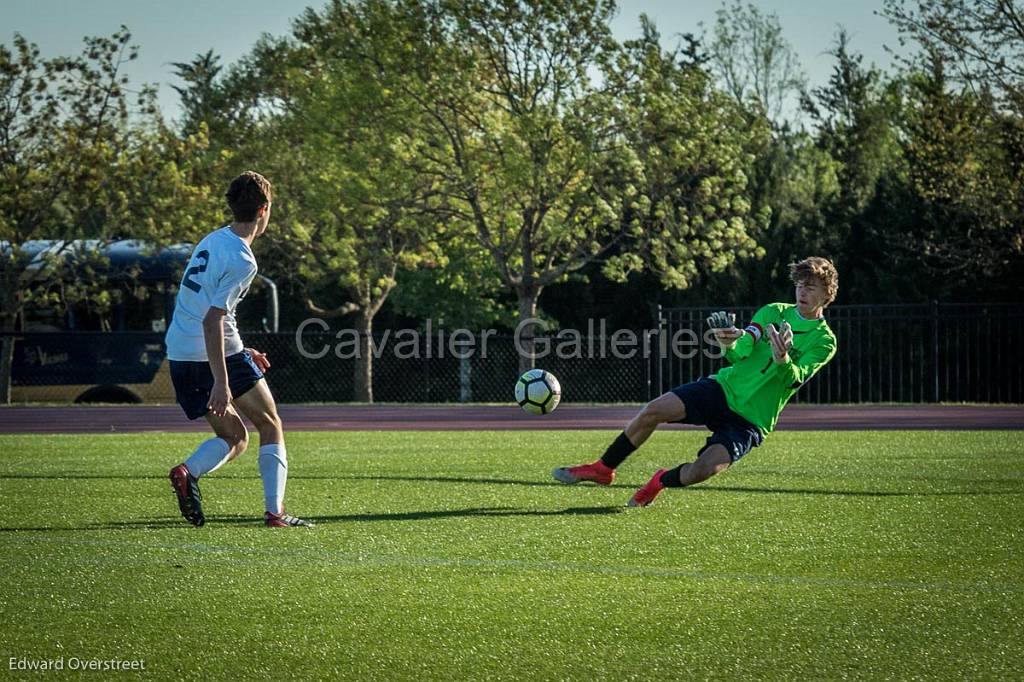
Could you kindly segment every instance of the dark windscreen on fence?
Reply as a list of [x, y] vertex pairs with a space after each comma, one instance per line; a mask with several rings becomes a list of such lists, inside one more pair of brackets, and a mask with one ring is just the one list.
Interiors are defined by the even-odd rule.
[[[838, 354], [823, 370], [800, 389], [793, 401], [810, 403], [915, 402], [1024, 403], [1024, 376], [1019, 350], [1024, 342], [1024, 305], [1016, 304], [835, 305], [827, 310], [827, 319], [838, 340]], [[713, 374], [724, 362], [716, 346], [708, 342], [705, 319], [716, 307], [661, 309], [659, 325], [646, 331], [583, 335], [564, 331], [539, 338], [536, 364], [560, 378], [564, 402], [644, 402], [680, 384]], [[12, 373], [12, 395], [15, 402], [72, 402], [87, 394], [113, 400], [127, 392], [147, 402], [174, 402], [161, 333], [16, 333]], [[400, 345], [394, 331], [375, 333], [371, 383], [377, 402], [509, 402], [520, 366], [515, 337], [492, 332], [474, 334], [463, 346], [440, 336], [420, 337], [418, 345]], [[349, 402], [354, 399], [356, 362], [334, 331], [301, 334], [256, 332], [242, 333], [246, 344], [266, 352], [273, 365], [266, 378], [279, 402]], [[733, 308], [739, 327], [751, 319], [756, 307]]]
[[[829, 307], [826, 318], [837, 338], [838, 352], [831, 362], [799, 391], [793, 401], [814, 403], [913, 402], [996, 402], [1021, 403], [1024, 399], [1020, 350], [1024, 335], [1024, 306], [1017, 304], [934, 304], [854, 305]], [[662, 389], [714, 372], [723, 362], [708, 359], [703, 353], [689, 361], [670, 356], [660, 362]], [[663, 309], [663, 323], [671, 332], [680, 329], [699, 329], [714, 308]], [[738, 320], [748, 321], [757, 308], [735, 309]]]

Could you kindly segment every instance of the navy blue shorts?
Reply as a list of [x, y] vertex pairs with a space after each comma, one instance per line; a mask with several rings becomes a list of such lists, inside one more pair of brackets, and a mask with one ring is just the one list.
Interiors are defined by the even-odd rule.
[[[170, 372], [176, 395], [176, 399], [190, 421], [204, 416], [209, 410], [208, 405], [214, 381], [209, 361], [181, 361], [169, 360]], [[257, 367], [248, 351], [243, 350], [226, 358], [229, 385], [232, 396], [237, 398], [251, 389], [263, 376], [261, 370]]]
[[725, 447], [733, 463], [761, 444], [764, 439], [760, 429], [729, 408], [724, 391], [716, 381], [705, 376], [698, 380], [672, 389], [673, 393], [681, 399], [685, 405], [686, 417], [677, 423], [681, 423], [706, 426], [712, 433], [699, 452], [714, 444], [720, 444]]

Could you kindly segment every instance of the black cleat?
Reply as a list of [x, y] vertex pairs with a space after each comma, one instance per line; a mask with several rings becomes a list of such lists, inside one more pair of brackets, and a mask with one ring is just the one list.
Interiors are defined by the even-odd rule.
[[204, 525], [205, 521], [201, 503], [201, 495], [198, 484], [198, 480], [192, 476], [188, 469], [183, 463], [171, 469], [169, 476], [171, 483], [178, 500], [180, 512], [185, 519], [194, 526], [199, 527]]

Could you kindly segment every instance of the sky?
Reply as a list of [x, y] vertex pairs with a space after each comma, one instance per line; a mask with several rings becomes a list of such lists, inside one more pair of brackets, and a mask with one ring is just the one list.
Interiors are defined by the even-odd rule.
[[[323, 2], [306, 0], [246, 0], [242, 2], [217, 0], [0, 0], [0, 43], [10, 45], [16, 32], [38, 45], [44, 56], [79, 54], [84, 35], [110, 35], [123, 24], [127, 26], [140, 50], [139, 57], [126, 71], [134, 84], [153, 83], [159, 86], [159, 102], [164, 115], [174, 119], [180, 114], [172, 62], [186, 62], [212, 48], [226, 65], [245, 55], [262, 32], [278, 35], [289, 33], [291, 20], [308, 7], [320, 8]], [[884, 47], [897, 48], [897, 32], [885, 19], [875, 14], [881, 10], [882, 0], [752, 0], [757, 7], [778, 16], [785, 36], [797, 53], [811, 87], [826, 84], [834, 62], [829, 54], [838, 26], [843, 25], [852, 36], [852, 49], [863, 54], [866, 62], [888, 69], [892, 60]], [[612, 24], [613, 33], [620, 41], [638, 36], [642, 12], [653, 19], [665, 45], [674, 44], [673, 36], [683, 33], [701, 34], [701, 21], [709, 32], [722, 0], [620, 0], [618, 15]]]

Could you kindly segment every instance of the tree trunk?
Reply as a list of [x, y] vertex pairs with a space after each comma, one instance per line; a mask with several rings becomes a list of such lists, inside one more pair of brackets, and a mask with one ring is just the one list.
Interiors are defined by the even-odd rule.
[[358, 312], [355, 319], [356, 330], [359, 335], [359, 352], [355, 362], [353, 380], [355, 402], [373, 403], [372, 373], [373, 369], [372, 338], [372, 328], [373, 312], [368, 310], [369, 306], [363, 306]]
[[14, 323], [6, 321], [0, 328], [5, 332], [3, 336], [0, 336], [0, 403], [5, 405], [10, 404], [11, 398], [11, 381], [14, 352], [15, 338], [13, 334], [14, 328]]
[[534, 339], [536, 332], [534, 324], [524, 325], [525, 320], [535, 317], [540, 290], [532, 288], [518, 290], [519, 320], [519, 336], [520, 340], [519, 347], [519, 370], [521, 374], [535, 366], [535, 354]]

